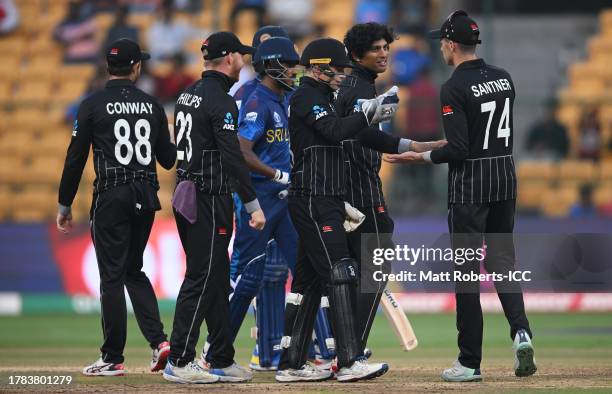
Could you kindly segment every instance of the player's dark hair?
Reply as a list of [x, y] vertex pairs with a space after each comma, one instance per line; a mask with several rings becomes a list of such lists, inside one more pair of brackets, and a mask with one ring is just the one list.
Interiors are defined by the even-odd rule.
[[396, 40], [396, 36], [395, 36], [392, 28], [386, 25], [372, 22], [353, 25], [346, 33], [344, 39], [344, 44], [346, 47], [350, 58], [354, 60], [363, 56], [371, 48], [373, 43], [378, 40], [383, 39], [389, 44]]
[[471, 54], [475, 53], [476, 49], [476, 45], [469, 45], [456, 42], [460, 52], [464, 53]]
[[132, 65], [126, 66], [114, 66], [108, 65], [107, 68], [108, 73], [113, 76], [128, 76], [131, 74], [132, 70]]

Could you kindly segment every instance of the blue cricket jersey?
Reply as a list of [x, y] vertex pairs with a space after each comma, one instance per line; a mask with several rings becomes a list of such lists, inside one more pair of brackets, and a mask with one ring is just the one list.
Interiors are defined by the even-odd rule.
[[[288, 116], [287, 101], [285, 95], [278, 95], [262, 84], [258, 83], [255, 89], [250, 95], [247, 100], [242, 103], [239, 113], [239, 135], [243, 138], [253, 142], [253, 150], [262, 162], [273, 168], [289, 173], [291, 169], [291, 157], [289, 141]], [[286, 185], [279, 184], [260, 174], [251, 172], [252, 181], [257, 190], [274, 193], [286, 189]]]

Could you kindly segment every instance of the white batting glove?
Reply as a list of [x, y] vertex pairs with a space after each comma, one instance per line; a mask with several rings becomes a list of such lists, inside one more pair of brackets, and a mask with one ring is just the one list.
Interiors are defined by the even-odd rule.
[[283, 185], [286, 185], [290, 183], [290, 176], [288, 172], [284, 172], [280, 170], [277, 169], [275, 175], [273, 179], [273, 181]]
[[365, 100], [362, 99], [358, 100], [358, 104], [361, 108], [361, 112], [363, 112], [367, 119], [368, 125], [374, 124], [390, 120], [398, 109], [399, 101], [397, 94], [399, 90], [397, 86], [393, 86], [386, 92], [373, 99]]
[[362, 224], [365, 219], [365, 215], [357, 209], [355, 208], [347, 202], [344, 202], [345, 208], [345, 220], [343, 224], [344, 228], [346, 232], [351, 232], [355, 230]]

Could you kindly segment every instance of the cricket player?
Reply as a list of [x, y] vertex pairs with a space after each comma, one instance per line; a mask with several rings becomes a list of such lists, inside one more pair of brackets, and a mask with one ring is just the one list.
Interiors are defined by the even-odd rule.
[[330, 304], [329, 315], [335, 337], [338, 368], [337, 379], [342, 382], [374, 378], [387, 372], [389, 366], [385, 363], [369, 364], [364, 356], [356, 329], [355, 293], [357, 280], [356, 263], [350, 256], [343, 224], [345, 217], [344, 195], [345, 183], [344, 158], [341, 141], [378, 122], [390, 119], [397, 108], [396, 88], [376, 98], [362, 103], [362, 111], [343, 118], [335, 112], [332, 102], [333, 93], [343, 84], [350, 82], [345, 70], [351, 66], [344, 45], [335, 39], [325, 38], [309, 42], [302, 55], [299, 63], [307, 68], [290, 102], [289, 130], [294, 163], [291, 173], [291, 184], [289, 196], [289, 211], [299, 237], [295, 272], [285, 311], [285, 335], [282, 340], [283, 351], [275, 379], [280, 382], [318, 381], [332, 378], [332, 371], [318, 369], [306, 361], [308, 348], [312, 335], [314, 321], [323, 294], [327, 294]]
[[[468, 248], [476, 250], [486, 244], [485, 268], [490, 273], [506, 273], [514, 270], [515, 252], [512, 235], [514, 223], [517, 181], [512, 153], [513, 143], [513, 107], [515, 96], [515, 86], [509, 73], [503, 69], [489, 65], [475, 54], [476, 45], [481, 43], [478, 24], [463, 11], [455, 11], [445, 20], [440, 29], [431, 32], [429, 36], [440, 40], [442, 54], [446, 64], [453, 67], [454, 71], [450, 78], [441, 88], [440, 96], [443, 125], [448, 145], [422, 153], [408, 152], [387, 158], [391, 162], [427, 162], [437, 164], [448, 163], [448, 223], [454, 248]], [[476, 280], [456, 281], [456, 303], [459, 355], [452, 368], [443, 371], [442, 379], [453, 382], [478, 381], [482, 379], [480, 367], [482, 356], [483, 320], [480, 302], [480, 283]], [[518, 376], [529, 376], [537, 371], [531, 339], [532, 335], [525, 311], [520, 283], [503, 280], [494, 283], [508, 322], [515, 355], [514, 373]], [[480, 261], [476, 259], [455, 265], [454, 269], [462, 274], [480, 274]]]
[[[229, 291], [229, 260], [227, 251], [233, 230], [233, 209], [230, 181], [242, 200], [251, 227], [260, 230], [264, 228], [265, 217], [251, 183], [247, 166], [241, 153], [237, 136], [238, 111], [235, 102], [227, 92], [236, 81], [244, 64], [243, 55], [254, 53], [253, 48], [242, 44], [234, 34], [229, 32], [217, 32], [208, 37], [202, 46], [206, 69], [201, 78], [180, 95], [175, 106], [175, 130], [178, 153], [177, 175], [178, 183], [173, 198], [174, 213], [180, 238], [187, 258], [185, 277], [178, 296], [171, 339], [171, 352], [163, 375], [166, 380], [179, 383], [243, 382], [252, 379], [252, 373], [235, 363], [233, 342], [230, 334]], [[211, 345], [206, 356], [206, 368], [202, 368], [194, 359], [201, 324], [205, 318]]]
[[[444, 144], [444, 141], [428, 142], [419, 142], [392, 136], [382, 133], [373, 134], [377, 138], [365, 138], [369, 134], [363, 133], [341, 141], [345, 157], [347, 181], [344, 200], [366, 217], [356, 229], [347, 233], [350, 254], [358, 263], [360, 275], [358, 298], [358, 333], [364, 350], [386, 282], [374, 281], [373, 272], [382, 269], [371, 264], [374, 248], [395, 248], [392, 238], [394, 223], [390, 216], [384, 199], [381, 180], [379, 174], [382, 161], [382, 153], [400, 153], [410, 150], [422, 152]], [[355, 86], [340, 89], [334, 104], [337, 112], [342, 116], [348, 116], [360, 110], [359, 100], [375, 98], [377, 96], [375, 84], [377, 76], [387, 70], [390, 48], [395, 38], [393, 30], [385, 25], [372, 22], [352, 26], [345, 35], [344, 42], [353, 65], [352, 75], [356, 80]], [[369, 241], [362, 244], [362, 237], [366, 237]], [[370, 127], [378, 128], [379, 124]]]
[[57, 228], [64, 233], [70, 232], [72, 219], [71, 208], [91, 146], [93, 150], [95, 174], [93, 202], [90, 213], [91, 234], [100, 273], [100, 297], [102, 320], [103, 343], [100, 349], [102, 357], [82, 371], [89, 376], [115, 376], [124, 374], [123, 355], [127, 332], [127, 316], [125, 294], [127, 288], [139, 327], [153, 350], [150, 370], [157, 371], [164, 367], [170, 348], [159, 314], [157, 301], [151, 283], [143, 271], [143, 255], [154, 220], [155, 211], [162, 209], [157, 194], [159, 187], [156, 170], [156, 160], [166, 169], [173, 168], [176, 157], [176, 148], [170, 139], [167, 119], [163, 108], [157, 100], [137, 88], [134, 84], [140, 75], [142, 61], [150, 58], [136, 43], [128, 39], [121, 39], [112, 43], [105, 53], [110, 77], [104, 89], [89, 96], [81, 104], [76, 118], [59, 188], [59, 209], [57, 217]]
[[[231, 294], [230, 311], [232, 318], [232, 336], [236, 337], [252, 299], [256, 297], [256, 306], [257, 342], [253, 350], [249, 365], [251, 369], [259, 371], [276, 370], [280, 355], [280, 340], [284, 331], [282, 322], [285, 308], [284, 282], [287, 277], [287, 266], [292, 273], [295, 263], [295, 247], [285, 247], [281, 251], [275, 237], [270, 238], [264, 250], [251, 257], [259, 256], [256, 260], [241, 259], [242, 248], [251, 246], [245, 241], [244, 234], [252, 233], [246, 223], [242, 219], [244, 215], [242, 204], [238, 196], [234, 193], [235, 218], [237, 237], [232, 249], [230, 275], [235, 291]], [[333, 349], [335, 344], [326, 312], [328, 304], [326, 297], [322, 297], [322, 306], [317, 313], [314, 342], [317, 346], [311, 346], [309, 358], [313, 359], [319, 368], [330, 368], [336, 355]], [[243, 105], [262, 82], [266, 72], [260, 68], [264, 62], [259, 55], [258, 62], [252, 62], [259, 71], [256, 77], [242, 85], [237, 91], [234, 96], [240, 114], [241, 130], [245, 114]], [[281, 26], [264, 26], [257, 30], [253, 38], [253, 47], [257, 50], [262, 43], [271, 38], [288, 38], [287, 32]], [[279, 86], [282, 90], [284, 113], [279, 111], [269, 119], [288, 114], [289, 99], [294, 90], [293, 77], [276, 79], [270, 86]], [[253, 147], [243, 146], [243, 152], [254, 176], [253, 180], [255, 186], [267, 187], [260, 181], [266, 177], [257, 174], [259, 163], [249, 161]], [[285, 132], [283, 137], [276, 140], [272, 146], [282, 145], [289, 155], [289, 134]], [[270, 179], [278, 185], [270, 185], [272, 190], [279, 189], [278, 184], [289, 181], [282, 178], [282, 173], [278, 172], [279, 179]], [[297, 237], [295, 230], [287, 226], [281, 232], [289, 237]], [[209, 345], [208, 341], [203, 348], [200, 359], [204, 362]], [[286, 186], [276, 194], [286, 197]], [[272, 74], [277, 75], [280, 69], [272, 67]], [[293, 52], [297, 57], [296, 64], [299, 59], [294, 47]], [[265, 129], [277, 131], [278, 127]], [[290, 66], [287, 71], [293, 73]], [[252, 134], [248, 138], [255, 138]]]

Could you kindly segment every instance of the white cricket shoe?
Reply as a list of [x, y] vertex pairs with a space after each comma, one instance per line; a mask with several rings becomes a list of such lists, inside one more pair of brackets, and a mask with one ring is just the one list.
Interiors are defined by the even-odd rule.
[[225, 368], [212, 368], [208, 367], [207, 369], [210, 374], [214, 375], [219, 377], [220, 382], [231, 382], [235, 383], [240, 382], [246, 382], [251, 380], [253, 376], [252, 372], [234, 362], [233, 364]]
[[151, 362], [150, 367], [151, 372], [155, 372], [164, 369], [165, 365], [166, 365], [167, 359], [170, 353], [170, 343], [167, 341], [163, 341], [165, 342], [160, 343], [157, 348], [153, 350], [152, 354], [152, 358]]
[[449, 382], [478, 382], [482, 380], [480, 368], [474, 369], [463, 366], [457, 359], [455, 361], [452, 367], [443, 371], [442, 376], [441, 374], [443, 380]]
[[299, 369], [292, 369], [278, 370], [275, 377], [276, 381], [284, 383], [297, 382], [314, 382], [327, 380], [333, 377], [333, 373], [328, 370], [321, 370], [317, 368], [309, 362], [308, 362]]
[[375, 363], [369, 364], [365, 357], [360, 357], [349, 367], [344, 367], [340, 368], [336, 375], [336, 379], [340, 382], [355, 382], [353, 381], [372, 379], [384, 375], [389, 369], [388, 363]]
[[521, 329], [516, 332], [513, 344], [513, 348], [515, 359], [514, 368], [516, 376], [521, 377], [529, 376], [535, 373], [537, 369], [534, 353], [534, 349], [529, 336], [526, 330]]
[[123, 376], [125, 373], [123, 364], [107, 363], [100, 357], [97, 361], [83, 369], [82, 373], [87, 376]]
[[210, 374], [200, 367], [196, 362], [192, 361], [183, 367], [177, 367], [168, 362], [164, 370], [163, 375], [164, 379], [172, 382], [179, 383], [201, 384], [214, 383], [220, 381], [219, 376]]

